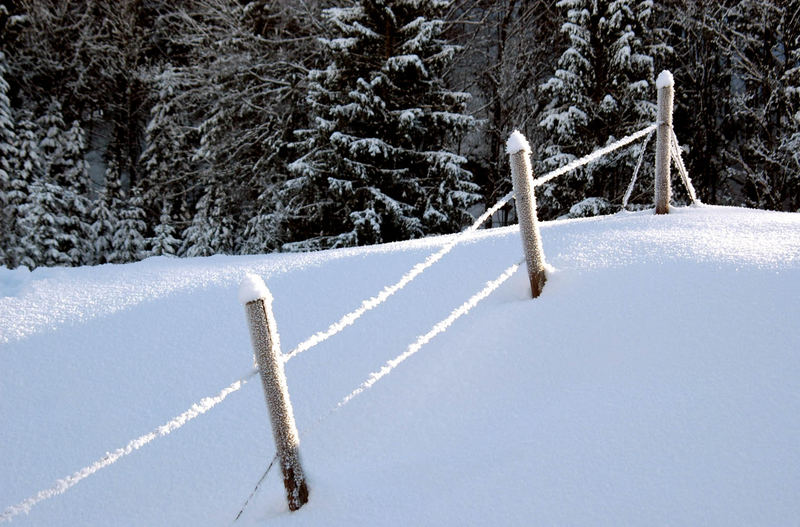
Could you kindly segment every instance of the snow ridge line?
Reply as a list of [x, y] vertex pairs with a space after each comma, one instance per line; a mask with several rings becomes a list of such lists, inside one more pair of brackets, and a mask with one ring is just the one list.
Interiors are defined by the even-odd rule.
[[592, 162], [613, 151], [623, 147], [631, 143], [648, 134], [657, 128], [657, 123], [650, 126], [623, 138], [613, 143], [595, 151], [583, 157], [573, 161], [534, 180], [532, 185], [538, 186], [548, 182], [553, 179]]
[[376, 295], [362, 301], [359, 307], [343, 316], [337, 321], [330, 325], [326, 330], [315, 333], [305, 340], [284, 356], [285, 363], [301, 353], [310, 349], [335, 335], [354, 323], [363, 315], [381, 304], [394, 294], [401, 290], [423, 272], [447, 254], [458, 244], [466, 239], [465, 235], [476, 230], [493, 214], [508, 202], [513, 196], [513, 192], [509, 192], [492, 207], [488, 209], [468, 227], [459, 233], [454, 235], [451, 240], [438, 251], [430, 255], [423, 261], [415, 265], [394, 284], [387, 286]]
[[402, 353], [396, 357], [386, 362], [384, 366], [379, 370], [370, 374], [369, 378], [339, 402], [331, 412], [338, 410], [360, 394], [369, 389], [382, 378], [387, 375], [400, 364], [418, 352], [435, 337], [449, 328], [457, 319], [466, 314], [488, 296], [513, 275], [524, 261], [523, 259], [504, 270], [502, 274], [495, 279], [488, 282], [484, 288], [450, 313], [447, 317], [436, 324], [426, 333], [420, 336]]
[[58, 495], [62, 494], [85, 478], [114, 463], [123, 457], [139, 449], [158, 437], [165, 436], [178, 429], [196, 417], [203, 414], [224, 400], [228, 395], [239, 390], [258, 370], [254, 370], [231, 384], [219, 392], [216, 396], [204, 398], [187, 410], [151, 432], [129, 442], [125, 447], [119, 448], [113, 452], [107, 452], [105, 456], [91, 464], [62, 479], [60, 479], [50, 488], [42, 491], [16, 505], [7, 507], [0, 516], [0, 522], [9, 521], [14, 517], [22, 513], [29, 513], [34, 506], [40, 502]]

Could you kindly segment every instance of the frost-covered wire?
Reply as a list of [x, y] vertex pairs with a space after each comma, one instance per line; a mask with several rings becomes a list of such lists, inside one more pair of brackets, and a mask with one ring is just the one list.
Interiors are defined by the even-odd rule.
[[650, 140], [652, 136], [656, 129], [650, 131], [644, 141], [641, 152], [634, 171], [632, 178], [628, 187], [624, 195], [622, 203], [622, 208], [625, 209], [626, 208], [634, 187], [640, 169], [643, 162], [645, 152]]
[[497, 278], [488, 282], [484, 288], [450, 313], [450, 315], [433, 326], [430, 331], [420, 336], [402, 353], [389, 361], [379, 370], [370, 374], [369, 378], [349, 394], [335, 407], [334, 411], [350, 402], [351, 400], [370, 388], [382, 378], [386, 376], [401, 363], [418, 352], [435, 337], [449, 328], [457, 319], [466, 314], [480, 302], [486, 298], [515, 273], [525, 259], [523, 259], [509, 267]]
[[316, 333], [307, 338], [286, 354], [284, 360], [288, 361], [301, 353], [310, 349], [340, 332], [347, 327], [351, 325], [363, 315], [381, 304], [394, 294], [401, 290], [423, 272], [447, 254], [458, 244], [465, 240], [465, 235], [476, 230], [493, 214], [503, 206], [508, 203], [513, 196], [513, 191], [503, 197], [492, 207], [488, 209], [467, 228], [452, 237], [450, 241], [439, 250], [414, 266], [395, 283], [386, 287], [376, 295], [362, 301], [359, 307], [343, 316], [337, 321], [332, 324], [325, 330]]
[[539, 186], [561, 175], [565, 174], [592, 162], [615, 150], [623, 147], [650, 133], [657, 128], [657, 124], [653, 124], [648, 127], [595, 151], [588, 155], [573, 161], [534, 180], [534, 186]]
[[[435, 325], [426, 334], [422, 335], [401, 354], [389, 361], [379, 371], [371, 373], [369, 378], [360, 385], [329, 411], [316, 419], [312, 425], [301, 430], [300, 435], [307, 436], [315, 428], [327, 418], [360, 394], [367, 390], [401, 363], [419, 351], [436, 336], [446, 330], [456, 320], [467, 313], [481, 301], [486, 298], [517, 271], [525, 258], [508, 268], [496, 279], [488, 282], [485, 287], [456, 309], [447, 317]], [[276, 454], [235, 518], [234, 523], [238, 520], [274, 464], [278, 456]], [[500, 200], [507, 200], [514, 195], [510, 193]], [[484, 220], [494, 212], [489, 211]], [[499, 209], [503, 205], [499, 205], [495, 211]]]
[[257, 371], [252, 371], [219, 392], [216, 396], [204, 398], [187, 410], [163, 425], [149, 433], [130, 441], [127, 445], [112, 452], [107, 452], [102, 458], [66, 477], [57, 481], [53, 486], [40, 492], [16, 505], [7, 507], [0, 515], [0, 523], [7, 521], [22, 513], [29, 513], [32, 508], [40, 502], [58, 495], [62, 494], [85, 478], [114, 463], [123, 457], [139, 449], [158, 437], [165, 436], [178, 429], [196, 417], [203, 414], [224, 400], [228, 395], [239, 390]]
[[[441, 249], [413, 267], [395, 283], [386, 287], [376, 295], [364, 300], [359, 307], [343, 316], [324, 330], [314, 334], [299, 344], [286, 355], [284, 360], [288, 361], [301, 353], [310, 349], [338, 333], [358, 320], [362, 315], [381, 304], [394, 294], [399, 291], [448, 253], [459, 243], [465, 239], [465, 235], [478, 229], [484, 222], [513, 198], [513, 192], [509, 192], [499, 200], [495, 205], [488, 209], [467, 228], [455, 236], [445, 245]], [[540, 185], [557, 177], [592, 162], [617, 149], [621, 148], [654, 131], [657, 125], [654, 124], [646, 128], [619, 140], [584, 157], [574, 161], [541, 177], [534, 180], [534, 185]]]
[[699, 203], [697, 199], [695, 190], [689, 177], [688, 172], [683, 161], [680, 146], [676, 136], [674, 130], [671, 130], [671, 134], [670, 147], [672, 158], [678, 170], [684, 184], [687, 190], [692, 203], [695, 204]]
[[[37, 504], [52, 497], [62, 494], [82, 480], [147, 444], [156, 438], [167, 435], [222, 402], [227, 396], [241, 388], [259, 370], [255, 369], [250, 372], [221, 391], [215, 397], [206, 397], [181, 414], [155, 430], [131, 441], [125, 446], [107, 454], [94, 463], [77, 471], [71, 475], [59, 480], [51, 488], [43, 490], [20, 503], [6, 508], [0, 515], [0, 523], [7, 521], [22, 513], [27, 513]], [[351, 325], [366, 312], [376, 307], [411, 281], [445, 255], [464, 239], [464, 234], [475, 231], [493, 214], [513, 198], [513, 193], [509, 193], [474, 221], [472, 225], [457, 235], [438, 251], [415, 266], [396, 283], [383, 289], [378, 295], [363, 301], [359, 308], [345, 315], [326, 330], [313, 335], [301, 343], [285, 356], [285, 361], [315, 346]]]

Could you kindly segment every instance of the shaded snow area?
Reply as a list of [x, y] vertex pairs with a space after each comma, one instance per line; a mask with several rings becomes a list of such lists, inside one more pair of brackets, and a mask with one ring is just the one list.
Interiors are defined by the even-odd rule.
[[[267, 281], [284, 353], [355, 308], [450, 241], [450, 237], [311, 254], [149, 260], [135, 264], [90, 268], [0, 272], [0, 513], [19, 526], [443, 525], [794, 525], [800, 514], [800, 215], [700, 205], [657, 217], [649, 211], [541, 224], [543, 247], [551, 270], [541, 298], [530, 300], [525, 266], [502, 275], [523, 256], [517, 227], [474, 233], [421, 275], [347, 328], [286, 362], [286, 373], [301, 440], [300, 448], [311, 501], [297, 513], [288, 513], [280, 472], [273, 468], [236, 523], [234, 519], [275, 453], [263, 393], [256, 376], [244, 309], [238, 300], [239, 283], [251, 272]], [[56, 482], [98, 462], [104, 466], [61, 492]], [[116, 453], [144, 435], [150, 439], [128, 452]]]

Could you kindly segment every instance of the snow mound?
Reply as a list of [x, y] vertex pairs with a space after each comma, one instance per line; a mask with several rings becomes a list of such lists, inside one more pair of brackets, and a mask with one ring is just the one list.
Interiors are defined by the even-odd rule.
[[[289, 514], [279, 469], [273, 467], [235, 525], [642, 525], [790, 525], [800, 516], [797, 433], [800, 428], [800, 332], [795, 324], [800, 277], [800, 215], [697, 205], [659, 216], [647, 211], [542, 223], [545, 256], [553, 266], [541, 297], [532, 301], [525, 269], [508, 268], [521, 258], [517, 227], [476, 232], [353, 324], [286, 363], [287, 380], [301, 440], [300, 450], [311, 493], [308, 505]], [[261, 296], [260, 276], [269, 281], [276, 324], [284, 342], [295, 345], [357, 307], [454, 239], [438, 237], [402, 243], [310, 254], [148, 260], [135, 264], [76, 269], [0, 270], [0, 478], [0, 514], [22, 504], [13, 525], [84, 526], [131, 525], [230, 526], [275, 454], [262, 387], [252, 381], [253, 357], [245, 315], [236, 299], [243, 279], [247, 298]]]

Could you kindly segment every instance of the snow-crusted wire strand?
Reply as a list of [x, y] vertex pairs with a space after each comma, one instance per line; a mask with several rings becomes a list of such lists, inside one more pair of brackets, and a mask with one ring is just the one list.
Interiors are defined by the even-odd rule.
[[[465, 235], [476, 230], [491, 216], [510, 201], [514, 196], [513, 190], [501, 198], [495, 205], [488, 209], [467, 228], [454, 236], [451, 240], [438, 251], [413, 267], [395, 283], [386, 287], [376, 295], [364, 300], [358, 308], [344, 315], [325, 330], [316, 333], [306, 339], [285, 355], [284, 360], [287, 362], [301, 353], [310, 349], [340, 332], [347, 327], [351, 325], [363, 315], [381, 304], [394, 294], [399, 291], [448, 253], [458, 244], [465, 239]], [[619, 140], [607, 146], [534, 180], [533, 185], [537, 186], [594, 161], [607, 154], [631, 143], [655, 130], [657, 125], [653, 124], [646, 128]]]
[[[0, 523], [9, 520], [23, 512], [27, 513], [39, 502], [63, 493], [82, 480], [147, 444], [154, 439], [168, 434], [222, 402], [227, 396], [241, 388], [258, 370], [254, 369], [221, 391], [217, 396], [204, 398], [189, 409], [156, 430], [131, 441], [124, 447], [107, 454], [103, 458], [63, 479], [58, 480], [53, 487], [44, 490], [16, 505], [8, 507], [0, 515]], [[377, 295], [363, 301], [358, 308], [343, 316], [326, 330], [316, 333], [302, 342], [284, 357], [285, 362], [328, 339], [352, 324], [366, 312], [376, 307], [405, 286], [448, 253], [470, 233], [478, 229], [484, 222], [513, 198], [513, 190], [501, 198], [495, 205], [488, 209], [466, 229], [453, 236], [451, 240], [438, 251], [416, 265], [394, 284], [386, 287]], [[487, 284], [487, 288], [476, 295], [409, 347], [407, 351], [391, 361], [380, 371], [375, 373], [336, 407], [339, 408], [370, 387], [400, 363], [418, 351], [425, 344], [473, 307], [512, 275], [520, 264], [516, 264], [505, 271], [498, 280]], [[534, 186], [540, 185], [597, 159], [640, 138], [655, 129], [656, 124], [644, 129], [534, 180]], [[689, 195], [695, 195], [692, 187]], [[681, 167], [683, 162], [677, 154]]]
[[[203, 398], [189, 409], [156, 430], [131, 441], [124, 447], [107, 454], [99, 460], [56, 482], [55, 486], [42, 491], [18, 504], [6, 508], [0, 515], [0, 523], [11, 519], [21, 513], [27, 513], [38, 503], [65, 492], [80, 481], [115, 462], [157, 438], [168, 434], [222, 402], [227, 396], [236, 391], [258, 372], [257, 367], [221, 391], [216, 396]], [[513, 192], [509, 192], [473, 222], [467, 229], [456, 235], [442, 248], [415, 266], [396, 283], [383, 289], [378, 295], [363, 301], [359, 308], [345, 315], [326, 330], [316, 333], [302, 342], [285, 356], [285, 361], [317, 345], [351, 325], [366, 312], [378, 306], [443, 257], [459, 243], [465, 239], [463, 235], [475, 231], [493, 214], [513, 198]]]
[[672, 158], [678, 170], [684, 184], [687, 190], [692, 203], [697, 205], [699, 202], [696, 197], [696, 193], [682, 158], [681, 150], [676, 136], [674, 130], [671, 130], [671, 134], [670, 147]]
[[625, 192], [622, 203], [622, 209], [626, 208], [634, 187], [640, 169], [643, 162], [645, 152], [651, 138], [655, 130], [651, 130], [648, 134], [644, 141], [631, 181]]
[[[402, 353], [389, 361], [378, 371], [373, 373], [360, 385], [343, 399], [334, 407], [319, 417], [309, 426], [301, 430], [300, 435], [306, 437], [319, 425], [329, 417], [356, 397], [370, 388], [389, 373], [401, 363], [419, 351], [436, 336], [450, 327], [457, 319], [466, 314], [480, 302], [486, 298], [501, 285], [513, 275], [525, 260], [524, 258], [508, 268], [497, 278], [488, 282], [485, 287], [456, 309], [446, 318], [434, 325], [432, 329], [425, 334], [420, 336]], [[234, 523], [239, 519], [249, 502], [255, 494], [273, 466], [278, 456], [276, 454], [241, 508], [233, 522]], [[510, 199], [510, 194], [502, 199]]]
[[534, 186], [538, 186], [548, 182], [553, 179], [583, 166], [597, 160], [607, 154], [631, 143], [648, 134], [657, 128], [657, 123], [652, 125], [593, 152], [583, 157], [573, 161], [534, 180]]
[[503, 206], [508, 203], [513, 196], [513, 192], [509, 192], [492, 207], [488, 209], [467, 228], [452, 237], [450, 241], [439, 250], [414, 266], [395, 283], [386, 287], [376, 295], [362, 301], [359, 307], [344, 315], [340, 319], [329, 326], [326, 330], [315, 333], [303, 341], [285, 355], [284, 361], [287, 362], [301, 353], [310, 349], [335, 335], [354, 323], [363, 315], [381, 304], [394, 294], [401, 290], [423, 272], [447, 254], [458, 244], [466, 239], [465, 235], [476, 230], [493, 214]]
[[130, 441], [127, 445], [112, 452], [107, 452], [102, 458], [66, 477], [57, 481], [52, 487], [41, 491], [18, 504], [6, 508], [0, 516], [0, 523], [7, 521], [22, 513], [29, 513], [32, 508], [40, 502], [58, 495], [62, 494], [85, 478], [110, 465], [144, 446], [158, 437], [163, 437], [180, 428], [196, 417], [203, 414], [224, 400], [228, 395], [239, 390], [256, 372], [252, 372], [237, 380], [219, 392], [216, 396], [204, 398], [187, 410], [168, 422], [149, 433]]
[[454, 310], [445, 318], [436, 324], [426, 333], [420, 336], [401, 354], [385, 363], [381, 369], [373, 373], [358, 387], [340, 401], [328, 414], [332, 413], [348, 403], [357, 396], [370, 388], [381, 379], [387, 375], [400, 364], [418, 352], [435, 337], [446, 330], [458, 319], [468, 313], [483, 300], [485, 299], [513, 275], [524, 261], [524, 258], [506, 269], [496, 278], [486, 283], [484, 288], [472, 296], [465, 302]]

